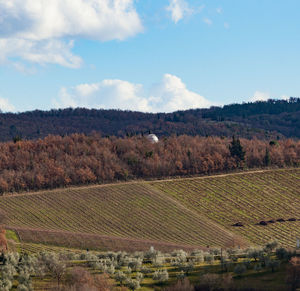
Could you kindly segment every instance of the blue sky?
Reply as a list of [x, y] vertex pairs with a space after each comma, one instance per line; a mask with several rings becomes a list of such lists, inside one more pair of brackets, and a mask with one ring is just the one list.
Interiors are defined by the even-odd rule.
[[254, 100], [264, 100], [270, 98], [286, 98], [290, 96], [300, 96], [300, 34], [300, 2], [296, 0], [143, 0], [136, 1], [130, 0], [0, 0], [0, 110], [5, 111], [21, 111], [69, 107], [112, 108], [157, 112], [202, 107]]

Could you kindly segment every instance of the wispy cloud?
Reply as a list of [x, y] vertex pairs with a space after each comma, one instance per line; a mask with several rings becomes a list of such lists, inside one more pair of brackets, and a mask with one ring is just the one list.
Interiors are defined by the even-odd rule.
[[203, 20], [204, 23], [210, 26], [214, 23], [213, 22], [210, 18], [204, 17]]
[[166, 8], [171, 14], [171, 16], [172, 20], [176, 23], [185, 17], [185, 16], [190, 15], [192, 14], [194, 10], [191, 8], [190, 8], [188, 3], [184, 0], [169, 0], [169, 4]]

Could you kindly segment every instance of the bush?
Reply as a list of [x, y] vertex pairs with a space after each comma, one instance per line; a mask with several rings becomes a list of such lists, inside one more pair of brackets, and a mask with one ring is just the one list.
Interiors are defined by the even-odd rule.
[[276, 249], [278, 245], [278, 241], [274, 240], [275, 241], [272, 241], [266, 244], [264, 250], [269, 253]]
[[280, 261], [276, 260], [269, 260], [267, 264], [267, 267], [271, 268], [272, 272], [273, 272], [277, 269], [278, 269], [280, 265]]
[[132, 273], [132, 269], [130, 267], [126, 267], [124, 271], [125, 274], [130, 275]]
[[142, 266], [141, 271], [141, 273], [145, 274], [144, 275], [152, 273], [152, 272], [151, 268], [145, 267], [147, 266]]
[[136, 274], [136, 280], [140, 282], [141, 284], [142, 280], [143, 282], [144, 276], [142, 273], [138, 272]]
[[300, 288], [300, 258], [298, 257], [293, 257], [292, 259], [291, 257], [290, 263], [287, 268], [287, 275], [286, 279], [287, 283], [291, 285], [291, 290], [296, 290], [299, 286]]
[[213, 274], [209, 273], [204, 275], [203, 275], [200, 280], [200, 287], [204, 289], [205, 290], [213, 290], [218, 289], [221, 285], [222, 280], [220, 276], [216, 274]]
[[181, 272], [176, 275], [176, 276], [178, 280], [182, 280], [186, 277], [186, 273], [183, 271], [181, 271]]
[[127, 280], [127, 276], [121, 271], [117, 271], [119, 272], [116, 272], [115, 276], [115, 280], [121, 284], [119, 285], [123, 285], [123, 283]]
[[192, 256], [194, 257], [194, 261], [198, 263], [203, 263], [204, 261], [204, 255], [202, 250], [196, 250], [192, 252], [191, 255]]
[[260, 254], [264, 251], [260, 248], [251, 248], [249, 249], [248, 249], [246, 253], [248, 258], [250, 259], [254, 259], [256, 263], [257, 259], [262, 255]]
[[186, 263], [179, 266], [180, 269], [188, 275], [190, 275], [188, 274], [194, 270], [194, 264], [191, 262], [187, 263]]
[[4, 278], [3, 277], [1, 281], [0, 279], [0, 290], [3, 291], [10, 291], [12, 287], [12, 285], [13, 285], [11, 280]]
[[181, 280], [178, 280], [176, 284], [172, 286], [170, 286], [164, 289], [164, 291], [194, 291], [195, 289], [193, 285], [192, 285], [188, 279], [186, 277]]
[[134, 271], [140, 270], [140, 269], [142, 266], [143, 260], [140, 258], [136, 258], [138, 259], [133, 259], [130, 263], [129, 261], [128, 267], [129, 267]]
[[210, 254], [205, 254], [204, 258], [205, 262], [210, 263], [210, 264], [214, 262], [214, 255]]
[[169, 277], [168, 271], [166, 270], [158, 270], [156, 271], [155, 271], [152, 277], [154, 281], [157, 281], [161, 283], [164, 282], [168, 281]]
[[279, 260], [289, 261], [292, 258], [293, 254], [293, 253], [289, 251], [282, 247], [276, 250], [276, 255]]
[[261, 263], [257, 263], [259, 264], [255, 264], [254, 269], [255, 271], [260, 272], [262, 270], [262, 266]]
[[125, 284], [126, 284], [127, 287], [132, 290], [136, 290], [140, 288], [140, 282], [136, 280], [132, 279], [127, 279]]
[[238, 264], [234, 269], [234, 273], [238, 275], [239, 276], [240, 276], [244, 273], [246, 272], [246, 266], [243, 264]]

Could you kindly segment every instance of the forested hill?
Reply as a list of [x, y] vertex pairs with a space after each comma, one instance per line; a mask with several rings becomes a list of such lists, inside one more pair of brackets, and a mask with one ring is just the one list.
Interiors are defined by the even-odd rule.
[[255, 137], [262, 138], [273, 138], [279, 136], [300, 138], [300, 98], [291, 98], [287, 100], [272, 100], [261, 102], [227, 105], [223, 107], [212, 107], [208, 109], [198, 109], [182, 111], [171, 113], [160, 113], [154, 114], [128, 111], [112, 110], [91, 110], [82, 108], [45, 111], [35, 111], [20, 113], [0, 113], [0, 141], [8, 141], [18, 137], [25, 139], [31, 139], [42, 138], [50, 134], [59, 135], [67, 135], [73, 133], [83, 133], [88, 134], [94, 131], [100, 132], [104, 136], [116, 135], [123, 136], [144, 133], [151, 131], [164, 136], [185, 134], [189, 135], [212, 136], [228, 136], [237, 135], [247, 138]]

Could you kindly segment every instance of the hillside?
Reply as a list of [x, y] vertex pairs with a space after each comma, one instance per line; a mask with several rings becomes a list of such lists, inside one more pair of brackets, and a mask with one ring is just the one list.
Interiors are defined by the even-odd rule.
[[300, 98], [292, 98], [288, 100], [272, 100], [261, 102], [227, 105], [223, 107], [213, 107], [209, 109], [198, 109], [182, 111], [171, 113], [160, 113], [156, 114], [115, 110], [91, 110], [82, 108], [45, 111], [36, 111], [20, 113], [0, 113], [0, 141], [9, 141], [17, 137], [28, 139], [44, 138], [50, 134], [55, 135], [66, 135], [74, 133], [82, 133], [89, 134], [94, 131], [98, 132], [104, 136], [123, 136], [144, 133], [151, 131], [160, 136], [180, 135], [184, 134], [206, 136], [229, 136], [236, 135], [247, 138], [257, 137], [262, 139], [266, 138], [287, 137], [300, 137]]
[[0, 193], [15, 192], [48, 189], [54, 189], [60, 187], [68, 187], [72, 185], [85, 185], [142, 179], [159, 179], [177, 176], [202, 175], [231, 172], [235, 170], [271, 167], [285, 167], [298, 166], [300, 162], [300, 141], [292, 140], [269, 141], [241, 139], [243, 157], [236, 156], [236, 152], [231, 152], [232, 139], [214, 137], [184, 136], [164, 138], [157, 143], [151, 143], [145, 137], [139, 136], [128, 138], [103, 138], [96, 134], [90, 136], [76, 134], [66, 137], [50, 136], [42, 140], [0, 143]]
[[[6, 227], [16, 230], [22, 243], [41, 243], [73, 247], [104, 249], [132, 249], [133, 244], [136, 249], [146, 249], [151, 245], [161, 248], [199, 248], [209, 246], [221, 246], [226, 247], [262, 244], [276, 238], [283, 246], [294, 246], [296, 237], [300, 235], [300, 169], [295, 169], [261, 171], [205, 177], [145, 182], [136, 182], [99, 186], [93, 186], [24, 194], [20, 194], [0, 197], [0, 209], [5, 210], [8, 218]], [[269, 223], [265, 226], [257, 224], [262, 220], [267, 221], [274, 220], [274, 223]], [[240, 221], [244, 225], [238, 228], [232, 225]], [[286, 222], [277, 222], [281, 217]], [[287, 221], [293, 217], [297, 221]]]

